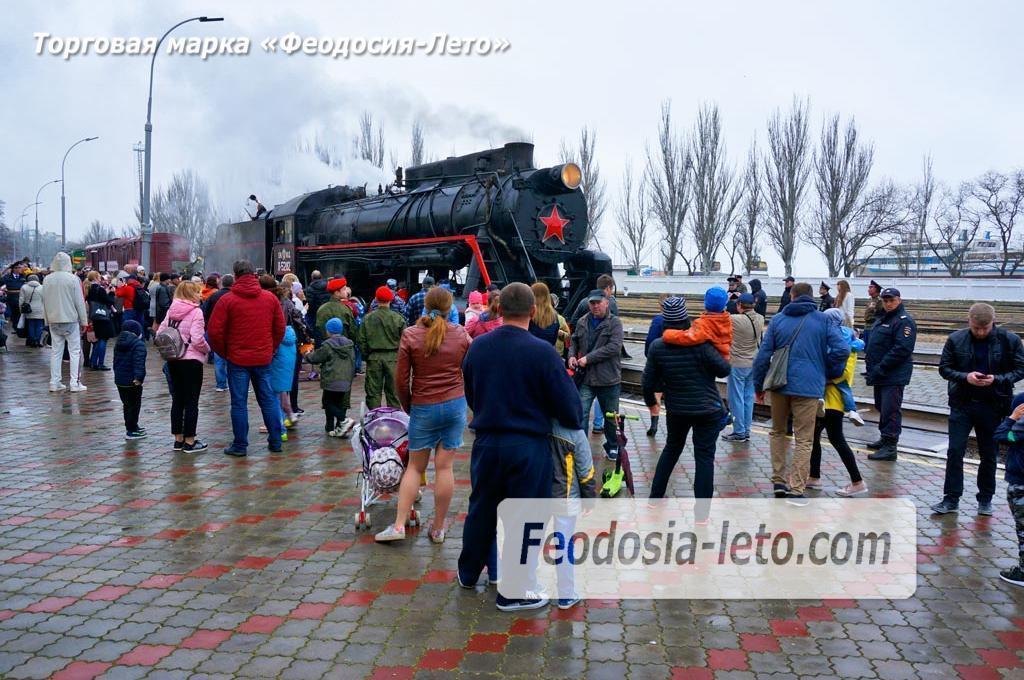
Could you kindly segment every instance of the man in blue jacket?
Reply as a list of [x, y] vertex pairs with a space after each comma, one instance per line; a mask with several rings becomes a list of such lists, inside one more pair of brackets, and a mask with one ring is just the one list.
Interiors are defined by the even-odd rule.
[[[754, 364], [754, 382], [758, 403], [764, 402], [764, 384], [773, 354], [789, 345], [789, 357], [784, 385], [777, 386], [772, 390], [771, 403], [772, 427], [770, 434], [771, 461], [773, 470], [772, 481], [776, 497], [798, 506], [807, 505], [804, 493], [809, 471], [815, 423], [827, 381], [841, 375], [850, 351], [838, 327], [829, 325], [824, 314], [818, 311], [810, 284], [799, 282], [792, 287], [792, 301], [772, 319], [766, 330]], [[788, 480], [785, 474], [787, 458], [787, 421], [792, 414], [795, 437], [795, 450]]]
[[[581, 399], [554, 347], [529, 333], [529, 322], [536, 310], [535, 298], [529, 286], [513, 282], [500, 291], [499, 304], [503, 325], [474, 340], [462, 363], [466, 402], [474, 416], [469, 426], [475, 433], [471, 462], [471, 492], [463, 536], [463, 546], [458, 563], [458, 580], [463, 587], [472, 588], [479, 578], [495, 540], [498, 505], [507, 498], [548, 498], [551, 492], [553, 471], [549, 442], [552, 418], [571, 430], [580, 430], [583, 424]], [[504, 612], [544, 607], [549, 601], [544, 595], [520, 599], [511, 599], [498, 594], [497, 607]]]
[[869, 460], [897, 461], [897, 446], [901, 432], [903, 389], [910, 383], [913, 367], [912, 357], [916, 343], [916, 323], [903, 307], [900, 290], [890, 287], [881, 291], [882, 303], [885, 313], [875, 320], [870, 332], [865, 354], [866, 374], [866, 384], [873, 387], [875, 407], [879, 414], [879, 425], [880, 439], [867, 446], [877, 450], [868, 456]]

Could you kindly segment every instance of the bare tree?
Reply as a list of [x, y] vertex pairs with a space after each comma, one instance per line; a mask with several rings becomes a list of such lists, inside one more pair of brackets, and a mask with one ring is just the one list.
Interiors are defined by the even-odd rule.
[[932, 227], [926, 233], [926, 240], [934, 255], [947, 268], [950, 277], [961, 277], [967, 261], [968, 254], [975, 241], [982, 219], [969, 205], [973, 189], [969, 183], [963, 183], [958, 191], [944, 190], [936, 210], [932, 216]]
[[740, 218], [734, 231], [733, 239], [742, 259], [741, 269], [746, 273], [750, 273], [759, 257], [759, 247], [758, 242], [764, 227], [764, 215], [766, 208], [765, 196], [760, 167], [761, 159], [754, 140], [749, 149], [747, 163], [743, 179], [743, 195]]
[[385, 159], [385, 149], [382, 125], [374, 126], [374, 117], [368, 112], [364, 112], [360, 120], [360, 132], [356, 142], [359, 157], [379, 168], [383, 168]]
[[97, 220], [93, 220], [90, 225], [89, 229], [75, 243], [82, 246], [103, 242], [117, 238], [117, 232], [113, 227], [104, 224]]
[[903, 233], [902, 243], [896, 247], [897, 266], [904, 275], [910, 274], [911, 268], [918, 276], [921, 272], [922, 256], [927, 241], [926, 236], [930, 218], [935, 206], [935, 198], [936, 184], [933, 172], [933, 161], [931, 155], [925, 155], [922, 164], [922, 177], [920, 182], [914, 189], [910, 204], [911, 222]]
[[597, 133], [587, 127], [583, 127], [580, 132], [579, 144], [576, 148], [563, 141], [560, 147], [560, 159], [562, 163], [575, 162], [580, 166], [581, 172], [580, 188], [587, 200], [588, 229], [584, 241], [584, 247], [594, 244], [599, 250], [601, 246], [598, 235], [600, 223], [607, 206], [606, 195], [606, 183], [601, 177], [601, 172], [595, 151]]
[[153, 198], [152, 217], [155, 230], [182, 234], [189, 243], [193, 253], [201, 253], [211, 240], [217, 221], [206, 183], [192, 169], [173, 174], [170, 185], [163, 190], [158, 190]]
[[411, 156], [410, 165], [415, 166], [423, 164], [426, 156], [424, 141], [424, 127], [421, 119], [417, 119], [412, 122], [411, 137]]
[[617, 243], [620, 249], [626, 254], [628, 266], [638, 274], [650, 249], [649, 241], [652, 235], [649, 223], [650, 215], [647, 196], [642, 185], [635, 187], [631, 162], [627, 161], [623, 177], [620, 201], [617, 208], [618, 228]]
[[1013, 276], [1016, 271], [1024, 262], [1024, 241], [1017, 230], [1019, 216], [1024, 218], [1024, 168], [1009, 174], [988, 171], [973, 183], [972, 195], [978, 205], [977, 210], [986, 224], [994, 226], [1000, 240], [1001, 252], [1001, 260], [999, 270], [1000, 276]]
[[691, 149], [693, 168], [693, 209], [691, 213], [690, 230], [696, 250], [699, 270], [707, 274], [713, 270], [716, 254], [729, 233], [741, 195], [736, 186], [734, 170], [729, 166], [726, 157], [726, 147], [721, 138], [721, 122], [717, 104], [707, 104], [699, 110], [691, 142]]
[[767, 212], [766, 231], [770, 242], [784, 262], [786, 274], [790, 276], [802, 217], [801, 210], [810, 169], [810, 144], [808, 130], [809, 101], [803, 102], [794, 97], [791, 111], [785, 116], [777, 109], [768, 122], [768, 152], [764, 159]]
[[660, 247], [667, 273], [674, 273], [676, 257], [680, 257], [687, 266], [688, 272], [692, 273], [691, 260], [682, 253], [683, 246], [682, 238], [692, 198], [691, 169], [692, 164], [689, 147], [684, 138], [675, 131], [671, 118], [671, 101], [666, 101], [662, 103], [659, 130], [659, 143], [657, 151], [653, 152], [647, 147], [644, 182], [652, 214], [659, 224], [664, 238]]
[[854, 233], [860, 225], [854, 225], [854, 219], [867, 188], [873, 161], [873, 145], [859, 143], [855, 121], [850, 119], [841, 138], [839, 115], [833, 115], [823, 123], [818, 151], [813, 161], [814, 183], [818, 199], [813, 221], [803, 229], [803, 240], [823, 255], [827, 265], [829, 278], [838, 276], [843, 265], [850, 239], [862, 236]]
[[838, 243], [837, 258], [839, 269], [845, 277], [854, 275], [865, 262], [883, 248], [890, 248], [899, 239], [893, 237], [904, 232], [912, 221], [905, 192], [889, 180], [866, 192], [856, 206], [842, 232], [842, 237]]

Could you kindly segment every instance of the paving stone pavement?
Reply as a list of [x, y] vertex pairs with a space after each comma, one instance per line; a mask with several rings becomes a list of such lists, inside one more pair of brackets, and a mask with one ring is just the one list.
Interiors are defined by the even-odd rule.
[[[504, 614], [495, 610], [493, 589], [463, 590], [453, 583], [469, 489], [467, 452], [458, 455], [452, 531], [440, 547], [415, 530], [402, 544], [383, 546], [353, 529], [358, 463], [347, 441], [324, 437], [316, 385], [303, 382], [301, 401], [308, 413], [280, 456], [269, 454], [256, 431], [259, 416], [253, 407], [250, 457], [236, 461], [219, 453], [230, 438], [227, 394], [214, 392], [210, 368], [201, 400], [200, 433], [212, 447], [198, 456], [171, 452], [166, 419], [169, 403], [158, 364], [151, 356], [142, 421], [152, 435], [137, 442], [123, 442], [120, 410], [110, 373], [86, 372], [87, 394], [47, 394], [47, 350], [26, 351], [12, 338], [12, 353], [0, 356], [0, 433], [0, 678], [438, 678], [460, 677], [713, 678], [997, 678], [1024, 677], [1024, 592], [998, 580], [997, 571], [1014, 563], [1017, 542], [1000, 490], [994, 518], [975, 517], [973, 500], [965, 499], [961, 515], [932, 519], [926, 507], [941, 495], [942, 463], [904, 455], [897, 464], [862, 464], [872, 495], [909, 497], [919, 505], [919, 575], [916, 596], [905, 600], [725, 601], [721, 600], [589, 601], [573, 609]], [[721, 445], [716, 460], [716, 489], [721, 497], [766, 496], [769, 466], [764, 428], [758, 427], [749, 445]], [[664, 430], [653, 444], [643, 434], [646, 422], [632, 422], [638, 495], [646, 495]], [[669, 495], [691, 496], [692, 454], [687, 450], [672, 480]], [[826, 488], [845, 482], [837, 456], [825, 456]], [[377, 529], [393, 517], [389, 502], [370, 513]], [[432, 501], [427, 491], [422, 509], [429, 518]]]

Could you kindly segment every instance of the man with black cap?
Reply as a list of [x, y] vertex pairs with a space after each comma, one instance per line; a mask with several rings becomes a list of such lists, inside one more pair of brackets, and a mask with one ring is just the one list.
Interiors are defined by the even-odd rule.
[[899, 290], [891, 287], [880, 291], [885, 314], [875, 319], [865, 353], [866, 373], [866, 383], [874, 389], [874, 403], [879, 415], [880, 439], [867, 446], [877, 450], [867, 457], [872, 460], [896, 461], [897, 457], [897, 447], [901, 429], [903, 389], [910, 383], [913, 367], [912, 358], [916, 341], [916, 323], [904, 308]]
[[[425, 275], [422, 281], [422, 287], [420, 291], [410, 297], [406, 306], [405, 313], [408, 326], [416, 325], [415, 324], [424, 311], [425, 299], [429, 291], [435, 284], [435, 280], [433, 276]], [[449, 313], [449, 319], [452, 323], [459, 324], [458, 308], [453, 304]]]
[[791, 290], [795, 282], [794, 276], [787, 276], [784, 280], [784, 290], [781, 296], [780, 304], [777, 312], [781, 312], [791, 301]]
[[753, 380], [753, 363], [758, 351], [764, 330], [764, 318], [755, 311], [755, 296], [750, 293], [744, 293], [738, 298], [737, 305], [738, 313], [730, 316], [733, 332], [730, 350], [730, 360], [732, 371], [728, 380], [728, 404], [733, 417], [733, 432], [722, 436], [723, 440], [733, 442], [744, 442], [749, 440], [755, 394], [755, 388]]
[[[624, 334], [621, 320], [610, 312], [608, 298], [603, 289], [593, 289], [587, 299], [589, 310], [576, 324], [571, 337], [568, 365], [571, 370], [584, 371], [579, 391], [583, 409], [583, 422], [588, 424], [591, 405], [596, 398], [602, 413], [618, 413], [621, 386], [621, 354]], [[617, 436], [614, 418], [608, 418], [604, 422], [606, 456], [610, 460], [618, 460]]]
[[819, 307], [819, 311], [824, 312], [833, 307], [834, 305], [834, 299], [830, 294], [830, 286], [822, 280], [819, 289], [820, 300]]

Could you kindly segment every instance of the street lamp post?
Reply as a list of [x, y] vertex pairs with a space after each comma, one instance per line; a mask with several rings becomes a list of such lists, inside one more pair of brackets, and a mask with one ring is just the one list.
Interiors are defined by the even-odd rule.
[[177, 28], [192, 21], [207, 22], [223, 21], [223, 17], [211, 17], [201, 16], [184, 20], [176, 24], [163, 34], [153, 52], [151, 63], [145, 132], [144, 177], [144, 182], [142, 204], [140, 208], [141, 263], [147, 272], [151, 271], [150, 252], [150, 246], [152, 239], [152, 227], [150, 217], [151, 156], [151, 148], [152, 126], [151, 120], [152, 104], [153, 78], [156, 57], [163, 40], [173, 31]]
[[54, 183], [63, 182], [59, 179], [55, 179], [47, 182], [42, 185], [37, 192], [35, 207], [35, 227], [33, 255], [33, 261], [37, 266], [39, 263], [39, 232], [38, 215], [39, 195], [44, 187]]
[[[40, 204], [38, 201], [37, 202], [28, 204], [23, 210], [20, 219], [20, 234], [23, 246], [25, 242], [25, 225], [24, 221], [29, 209]], [[12, 245], [14, 246], [12, 249], [12, 263], [17, 259], [17, 248], [15, 243], [14, 245], [13, 231], [12, 234]]]
[[84, 138], [78, 141], [69, 147], [64, 156], [61, 166], [61, 182], [62, 186], [61, 201], [61, 239], [62, 249], [66, 244], [66, 232], [65, 209], [65, 191], [66, 185], [64, 181], [64, 173], [66, 160], [72, 149], [79, 144], [98, 139], [98, 136]]

